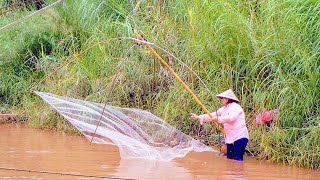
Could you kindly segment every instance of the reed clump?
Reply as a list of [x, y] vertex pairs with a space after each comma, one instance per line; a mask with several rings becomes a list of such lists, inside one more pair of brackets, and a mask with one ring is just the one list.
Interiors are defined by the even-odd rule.
[[[246, 113], [251, 137], [248, 148], [249, 154], [264, 159], [300, 166], [318, 169], [320, 162], [319, 154], [320, 142], [318, 137], [320, 126], [319, 110], [320, 72], [320, 2], [312, 0], [282, 1], [278, 0], [260, 1], [232, 1], [226, 0], [208, 1], [188, 0], [164, 1], [88, 1], [66, 1], [61, 5], [43, 14], [33, 18], [0, 34], [0, 111], [10, 111], [11, 106], [30, 113], [29, 125], [65, 130], [65, 126], [56, 114], [42, 114], [43, 108], [39, 108], [41, 101], [31, 93], [32, 89], [67, 96], [119, 106], [139, 108], [149, 110], [183, 132], [212, 145], [219, 143], [217, 131], [209, 125], [201, 127], [189, 118], [189, 112], [204, 113], [188, 94], [167, 71], [156, 62], [154, 57], [145, 47], [123, 37], [135, 37], [134, 32], [140, 33], [149, 41], [173, 54], [193, 69], [208, 87], [209, 92], [188, 69], [167, 53], [155, 48], [191, 88], [203, 103], [212, 111], [221, 106], [214, 95], [231, 87], [237, 94]], [[280, 108], [279, 119], [269, 127], [255, 125], [255, 116], [264, 109]], [[0, 21], [1, 26], [29, 13], [20, 11], [13, 14], [6, 14]], [[112, 87], [112, 79], [116, 76], [115, 85]]]

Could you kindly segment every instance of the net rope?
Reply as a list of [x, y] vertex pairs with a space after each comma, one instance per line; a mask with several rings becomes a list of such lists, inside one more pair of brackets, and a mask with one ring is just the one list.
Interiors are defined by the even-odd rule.
[[[200, 152], [207, 151], [217, 151], [195, 139], [190, 136], [183, 133], [167, 123], [165, 121], [149, 112], [144, 110], [132, 108], [124, 108], [106, 105], [104, 112], [103, 110], [104, 104], [75, 99], [42, 92], [35, 91], [36, 94], [49, 104], [56, 110], [68, 121], [74, 126], [89, 140], [93, 139], [92, 143], [101, 144], [110, 144], [118, 146], [121, 158], [127, 159], [131, 159], [135, 158], [151, 160], [169, 161], [175, 158], [183, 157], [190, 151]], [[100, 124], [99, 122], [100, 116], [101, 117]], [[99, 123], [97, 130], [96, 128]], [[103, 113], [101, 118], [102, 111]]]

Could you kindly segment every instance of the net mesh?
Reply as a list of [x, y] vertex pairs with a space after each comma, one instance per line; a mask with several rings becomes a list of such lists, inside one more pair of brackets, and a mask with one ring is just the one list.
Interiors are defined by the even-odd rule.
[[41, 92], [34, 92], [39, 96], [56, 110], [83, 134], [86, 138], [94, 143], [101, 144], [110, 144], [118, 146], [121, 158], [127, 159], [136, 158], [154, 160], [169, 161], [175, 158], [185, 156], [188, 152], [193, 151], [199, 152], [206, 151], [216, 151], [211, 148], [174, 128], [160, 118], [147, 111], [133, 108], [123, 108], [106, 105], [104, 112], [103, 109], [105, 105], [100, 103], [95, 103], [66, 97], [58, 96], [53, 94]]

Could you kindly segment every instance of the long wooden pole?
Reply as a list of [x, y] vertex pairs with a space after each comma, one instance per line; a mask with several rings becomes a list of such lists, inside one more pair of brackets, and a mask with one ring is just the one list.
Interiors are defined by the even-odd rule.
[[[213, 119], [214, 118], [213, 116], [203, 104], [198, 98], [192, 91], [188, 86], [175, 72], [167, 63], [152, 47], [148, 44], [144, 44], [153, 54], [153, 55], [157, 57], [157, 58], [163, 66], [167, 68], [171, 74], [175, 75], [174, 76], [183, 86], [189, 93], [200, 107], [204, 110], [205, 113], [209, 115], [209, 117]], [[224, 135], [226, 134], [224, 129], [223, 128], [217, 121], [213, 121], [213, 122], [216, 126], [219, 131], [221, 131]], [[140, 34], [136, 33], [135, 34], [139, 40], [144, 40]]]
[[45, 7], [34, 12], [11, 23], [0, 28], [0, 32], [4, 31], [22, 22], [23, 22], [28, 19], [31, 18], [36, 15], [44, 12], [52, 8], [60, 3], [61, 3], [65, 0], [57, 0], [57, 1]]

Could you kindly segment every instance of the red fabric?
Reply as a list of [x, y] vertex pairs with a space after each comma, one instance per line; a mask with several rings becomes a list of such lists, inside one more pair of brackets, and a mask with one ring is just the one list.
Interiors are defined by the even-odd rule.
[[265, 111], [267, 110], [265, 109], [264, 108], [262, 113], [256, 115], [256, 124], [264, 124], [272, 121], [275, 120], [276, 116], [278, 112], [278, 109], [274, 109], [269, 111]]

